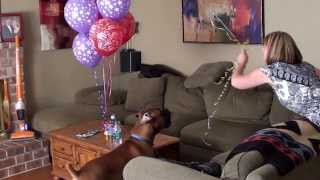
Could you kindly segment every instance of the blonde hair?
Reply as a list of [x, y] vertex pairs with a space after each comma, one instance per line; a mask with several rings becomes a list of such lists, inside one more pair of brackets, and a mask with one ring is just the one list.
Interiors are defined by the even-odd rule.
[[268, 53], [266, 58], [266, 62], [267, 64], [271, 64], [275, 62], [283, 62], [289, 64], [297, 64], [302, 63], [303, 58], [299, 49], [296, 44], [294, 40], [288, 33], [279, 31], [277, 31], [269, 34], [265, 37], [264, 42], [264, 46], [268, 49]]

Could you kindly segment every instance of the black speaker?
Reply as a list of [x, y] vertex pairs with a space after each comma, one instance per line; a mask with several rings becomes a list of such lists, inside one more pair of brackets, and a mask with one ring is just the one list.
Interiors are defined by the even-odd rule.
[[120, 53], [120, 68], [121, 72], [128, 72], [139, 71], [141, 68], [141, 51], [137, 51], [134, 49], [122, 49]]

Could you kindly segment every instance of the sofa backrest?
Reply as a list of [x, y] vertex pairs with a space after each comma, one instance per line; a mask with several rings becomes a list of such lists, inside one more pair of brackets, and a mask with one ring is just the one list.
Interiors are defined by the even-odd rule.
[[[235, 122], [244, 123], [251, 123], [263, 125], [271, 125], [291, 120], [295, 117], [299, 116], [281, 105], [277, 97], [269, 85], [264, 85], [253, 89], [245, 90], [238, 90], [231, 87], [227, 94], [219, 106], [219, 110], [217, 111], [216, 118], [218, 119]], [[204, 101], [205, 99], [207, 113], [210, 114], [214, 109], [213, 103], [219, 95], [223, 87], [215, 85], [210, 85], [205, 87], [203, 93]]]
[[[240, 90], [230, 87], [230, 88], [220, 105], [215, 117], [221, 120], [240, 123], [250, 123], [262, 125], [268, 125], [286, 121], [292, 118], [293, 114], [281, 105], [275, 96], [270, 86], [264, 85], [259, 87], [247, 90]], [[224, 83], [216, 86], [215, 82], [225, 75], [226, 70], [233, 64], [229, 61], [220, 61], [222, 62], [210, 63], [201, 65], [185, 82], [185, 87], [194, 87], [192, 88], [200, 87], [203, 91], [203, 98], [205, 103], [207, 114], [210, 115], [215, 108], [213, 102], [214, 104], [223, 89]]]
[[[269, 117], [270, 109], [272, 104], [273, 96], [271, 89], [266, 86], [262, 86], [253, 89], [245, 90], [238, 90], [232, 87], [229, 88], [229, 90], [224, 97], [221, 102], [217, 107], [217, 111], [215, 115], [215, 118], [226, 121], [240, 123], [248, 123], [253, 124], [266, 125], [270, 124], [269, 121]], [[210, 115], [216, 108], [214, 104], [216, 100], [219, 96], [222, 90], [224, 85], [218, 85], [212, 84], [204, 88], [203, 95], [206, 106], [207, 113]]]
[[[138, 77], [139, 72], [132, 72], [130, 73], [123, 73], [120, 75], [114, 75], [112, 78], [112, 98], [110, 104], [119, 104], [124, 102], [126, 97], [126, 93], [128, 88], [129, 81]], [[99, 84], [100, 85], [81, 89], [74, 95], [74, 101], [75, 103], [91, 105], [100, 105], [101, 101], [100, 103], [98, 96], [98, 92], [103, 90], [102, 82], [99, 82]]]
[[[226, 62], [221, 62], [216, 66], [213, 65], [216, 63], [208, 63], [209, 69], [203, 66], [199, 67], [207, 69], [206, 73], [201, 73], [198, 69], [199, 77], [196, 72], [192, 76], [185, 78], [168, 74], [164, 75], [166, 82], [164, 97], [164, 108], [168, 109], [172, 112], [195, 118], [204, 119], [213, 111], [213, 103], [219, 95], [224, 85], [216, 85], [208, 81], [215, 81], [224, 75], [225, 69], [230, 67], [230, 63]], [[216, 118], [227, 121], [242, 123], [254, 123], [266, 125], [267, 124], [273, 124], [290, 120], [295, 114], [283, 107], [279, 102], [276, 96], [273, 95], [272, 89], [266, 86], [262, 86], [260, 87], [248, 90], [237, 90], [231, 87], [225, 98], [219, 107], [219, 111], [216, 115]], [[112, 80], [113, 97], [117, 97], [111, 100], [111, 104], [125, 103], [129, 82], [134, 79], [139, 78], [139, 72], [134, 72], [132, 73], [124, 73], [114, 76]], [[94, 105], [100, 105], [97, 95], [98, 91], [104, 89], [100, 86], [81, 89], [75, 95], [75, 103]], [[205, 82], [199, 82], [198, 79], [204, 76], [204, 74], [207, 74], [214, 77], [205, 78]], [[197, 87], [199, 83], [202, 87]], [[218, 68], [213, 70], [209, 68]], [[113, 102], [115, 101], [122, 101], [120, 102]]]
[[129, 83], [132, 79], [135, 79], [139, 77], [140, 72], [138, 70], [137, 72], [121, 73], [120, 75], [116, 75], [112, 77], [112, 89], [114, 90], [118, 90], [118, 89], [122, 90], [127, 91]]

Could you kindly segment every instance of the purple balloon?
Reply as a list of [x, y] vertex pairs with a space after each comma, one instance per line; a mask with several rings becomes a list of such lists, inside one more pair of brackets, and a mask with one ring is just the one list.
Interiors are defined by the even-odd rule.
[[99, 16], [99, 12], [96, 4], [96, 0], [68, 0], [64, 8], [64, 15], [65, 19], [71, 28], [81, 33], [88, 33], [91, 26], [91, 25], [95, 23]]
[[97, 0], [97, 3], [99, 11], [104, 18], [109, 18], [117, 21], [121, 19], [128, 14], [131, 2], [131, 0]]
[[90, 41], [88, 36], [84, 34], [80, 33], [74, 38], [72, 49], [73, 47], [73, 52], [76, 58], [80, 63], [81, 64], [89, 68], [93, 68], [97, 66], [102, 58], [97, 52]]

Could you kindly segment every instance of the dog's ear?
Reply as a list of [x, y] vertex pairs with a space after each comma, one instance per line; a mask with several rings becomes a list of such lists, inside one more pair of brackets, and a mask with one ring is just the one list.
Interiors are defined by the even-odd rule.
[[136, 113], [135, 117], [136, 115], [136, 118], [141, 119], [141, 112], [137, 112], [139, 113]]
[[164, 109], [162, 112], [162, 114], [164, 118], [164, 128], [166, 128], [170, 127], [171, 123], [171, 113], [168, 109]]

